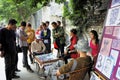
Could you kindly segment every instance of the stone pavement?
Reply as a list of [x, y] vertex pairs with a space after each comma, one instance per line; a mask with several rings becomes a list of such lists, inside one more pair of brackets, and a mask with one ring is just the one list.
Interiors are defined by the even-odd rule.
[[[18, 67], [21, 71], [22, 72], [17, 72], [17, 76], [18, 75], [21, 77], [18, 79], [11, 79], [14, 80], [46, 80], [41, 78], [40, 79], [40, 75], [38, 75], [36, 67], [36, 64], [30, 64], [30, 60], [29, 63], [31, 67], [34, 71], [34, 73], [31, 73], [26, 70], [26, 68], [23, 68], [22, 61], [22, 53], [19, 53], [19, 58]], [[0, 58], [0, 80], [6, 80], [5, 77], [5, 71], [4, 62], [4, 58]], [[88, 77], [88, 76], [83, 80], [89, 80]]]
[[[34, 73], [31, 73], [26, 70], [26, 68], [23, 68], [22, 63], [22, 53], [19, 53], [19, 58], [18, 67], [21, 71], [22, 72], [17, 72], [17, 75], [21, 76], [20, 77], [19, 79], [12, 79], [15, 80], [42, 80], [44, 79], [40, 79], [40, 78], [37, 73], [36, 66], [35, 64], [30, 64], [30, 60], [29, 63], [31, 67], [34, 71]], [[5, 71], [4, 62], [4, 58], [0, 58], [0, 80], [6, 80], [5, 77]]]

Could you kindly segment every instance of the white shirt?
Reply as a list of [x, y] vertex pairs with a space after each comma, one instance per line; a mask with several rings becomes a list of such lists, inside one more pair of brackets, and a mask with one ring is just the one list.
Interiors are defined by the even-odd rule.
[[38, 44], [36, 41], [33, 41], [31, 44], [31, 49], [32, 53], [35, 52], [40, 51], [41, 52], [45, 52], [46, 48], [43, 42], [41, 41], [40, 40]]
[[22, 35], [23, 37], [27, 37], [27, 35], [24, 30], [23, 31], [20, 27], [19, 30], [18, 29], [17, 33], [19, 37], [19, 43], [20, 47], [28, 47], [27, 39], [26, 41], [25, 41], [21, 39]]

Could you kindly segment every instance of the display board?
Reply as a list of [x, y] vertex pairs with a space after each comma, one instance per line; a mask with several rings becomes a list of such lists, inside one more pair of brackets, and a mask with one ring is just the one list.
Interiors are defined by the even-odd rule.
[[106, 19], [104, 26], [103, 34], [102, 39], [100, 50], [98, 55], [95, 67], [95, 70], [101, 74], [99, 75], [105, 76], [105, 80], [120, 80], [120, 0], [112, 0], [111, 2], [110, 9], [109, 7]]

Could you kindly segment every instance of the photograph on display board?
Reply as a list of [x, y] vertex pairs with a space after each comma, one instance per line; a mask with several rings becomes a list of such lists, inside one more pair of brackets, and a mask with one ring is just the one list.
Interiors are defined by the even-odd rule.
[[116, 79], [117, 78], [120, 80], [120, 67], [118, 67], [116, 75]]
[[114, 61], [114, 64], [115, 66], [119, 55], [119, 51], [115, 50], [112, 49], [110, 55], [110, 57], [112, 57]]
[[105, 34], [109, 34], [112, 35], [113, 31], [113, 27], [106, 27], [105, 30]]
[[118, 7], [117, 7], [109, 9], [106, 22], [105, 26], [120, 26], [120, 14], [119, 16], [120, 12], [120, 6]]
[[113, 36], [114, 36], [118, 39], [120, 39], [120, 27], [115, 27], [114, 29]]
[[120, 0], [112, 0], [111, 8], [112, 7], [114, 7], [120, 5]]
[[108, 56], [109, 54], [112, 42], [112, 39], [108, 38], [103, 38], [101, 49], [100, 48], [100, 53], [104, 55], [104, 56]]
[[103, 55], [99, 53], [97, 60], [96, 67], [95, 65], [96, 69], [99, 69], [97, 70], [102, 71], [103, 66], [105, 61], [105, 56], [103, 56]]
[[120, 50], [120, 40], [116, 39], [113, 39], [112, 46], [112, 48], [119, 50]]
[[96, 74], [92, 72], [90, 80], [101, 80]]
[[107, 57], [105, 60], [104, 66], [102, 70], [102, 72], [107, 78], [108, 76], [109, 80], [112, 73], [114, 65], [114, 61], [111, 57]]

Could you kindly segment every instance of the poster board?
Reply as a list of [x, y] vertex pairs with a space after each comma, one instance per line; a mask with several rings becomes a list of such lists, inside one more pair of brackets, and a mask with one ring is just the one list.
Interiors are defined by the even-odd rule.
[[104, 26], [103, 34], [102, 39], [100, 50], [98, 55], [95, 67], [96, 72], [100, 75], [104, 76], [105, 80], [120, 80], [120, 0], [111, 0], [111, 4], [109, 9], [108, 10], [107, 16], [106, 19]]

